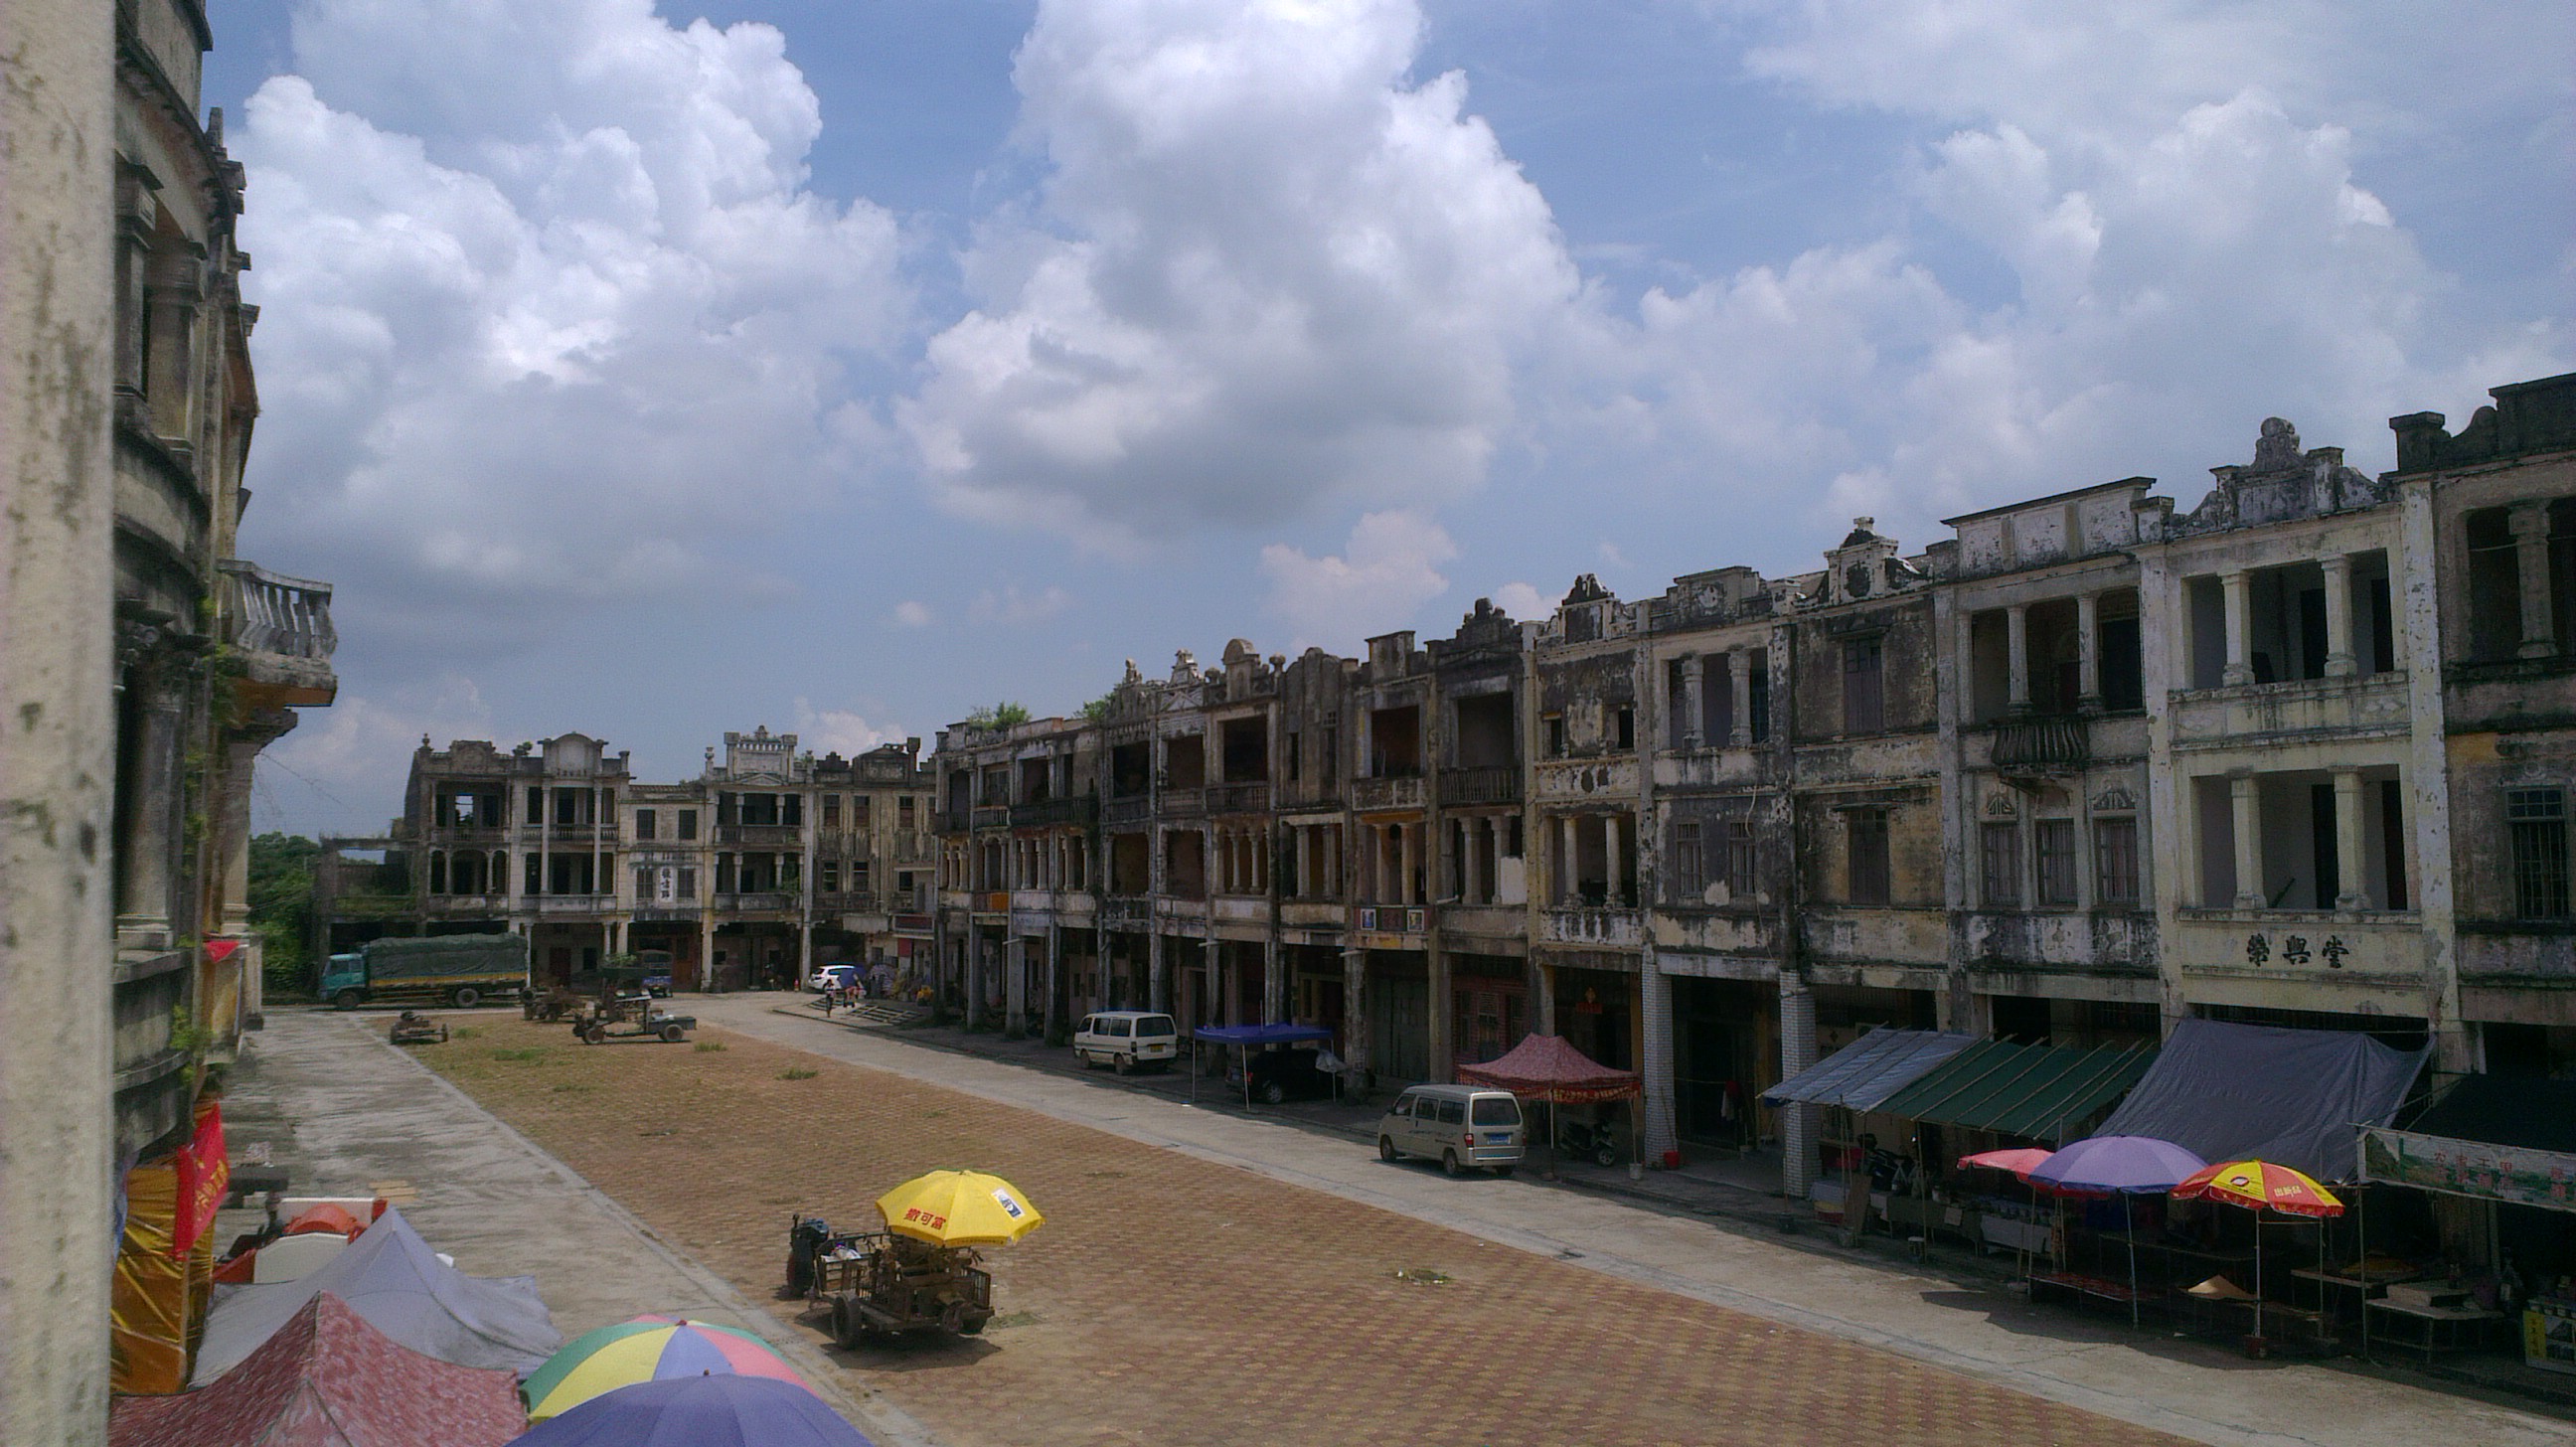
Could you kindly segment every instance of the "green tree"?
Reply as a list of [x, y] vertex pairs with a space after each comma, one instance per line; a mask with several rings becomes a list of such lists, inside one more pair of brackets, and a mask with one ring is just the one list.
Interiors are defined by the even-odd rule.
[[1004, 701], [992, 705], [980, 706], [968, 714], [964, 722], [970, 728], [986, 730], [1004, 729], [1028, 722], [1032, 716], [1025, 706], [1016, 702]]
[[277, 832], [256, 835], [250, 843], [248, 903], [251, 920], [265, 942], [265, 979], [268, 992], [279, 996], [309, 993], [314, 983], [310, 953], [313, 873], [320, 847], [314, 839]]

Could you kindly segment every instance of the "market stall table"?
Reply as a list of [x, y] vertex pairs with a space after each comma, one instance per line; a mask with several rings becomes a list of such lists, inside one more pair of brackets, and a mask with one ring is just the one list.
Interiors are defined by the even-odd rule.
[[2366, 1310], [2380, 1314], [2377, 1335], [2391, 1345], [2421, 1353], [2429, 1364], [2439, 1353], [2466, 1350], [2485, 1344], [2490, 1325], [2506, 1320], [2502, 1313], [2477, 1308], [2418, 1304], [2381, 1298], [2366, 1301]]

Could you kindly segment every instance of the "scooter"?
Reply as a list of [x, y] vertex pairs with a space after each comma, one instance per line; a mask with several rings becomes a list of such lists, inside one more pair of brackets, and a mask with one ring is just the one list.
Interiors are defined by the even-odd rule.
[[1586, 1158], [1603, 1167], [1615, 1166], [1621, 1157], [1612, 1125], [1606, 1122], [1588, 1123], [1577, 1120], [1561, 1120], [1557, 1126], [1556, 1150], [1563, 1156]]

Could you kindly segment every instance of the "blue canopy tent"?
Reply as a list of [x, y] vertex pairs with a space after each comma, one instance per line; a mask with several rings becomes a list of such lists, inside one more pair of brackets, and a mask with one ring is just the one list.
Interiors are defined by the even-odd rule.
[[[1334, 1032], [1325, 1027], [1284, 1023], [1266, 1024], [1226, 1026], [1202, 1026], [1193, 1031], [1193, 1044], [1211, 1042], [1245, 1050], [1277, 1044], [1293, 1044], [1311, 1041], [1330, 1042]], [[1252, 1107], [1249, 1061], [1247, 1057], [1243, 1071], [1246, 1108]], [[1200, 1073], [1194, 1063], [1191, 1078], [1192, 1101], [1196, 1099], [1196, 1085]], [[1337, 1098], [1342, 1071], [1330, 1071], [1334, 1075]]]

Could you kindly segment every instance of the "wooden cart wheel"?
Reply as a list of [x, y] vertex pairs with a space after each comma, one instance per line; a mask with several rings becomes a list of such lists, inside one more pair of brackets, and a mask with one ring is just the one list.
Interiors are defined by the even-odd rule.
[[[953, 1334], [970, 1334], [968, 1328], [968, 1304], [961, 1300], [952, 1300], [946, 1304], [941, 1313], [941, 1324]], [[975, 1329], [979, 1331], [982, 1323], [976, 1322]]]
[[580, 1037], [584, 1043], [593, 1045], [602, 1044], [607, 1036], [603, 1026], [595, 1022], [583, 1026], [580, 1030]]
[[661, 1028], [659, 1038], [666, 1043], [681, 1043], [685, 1038], [685, 1030], [679, 1025], [675, 1023], [665, 1025]]

